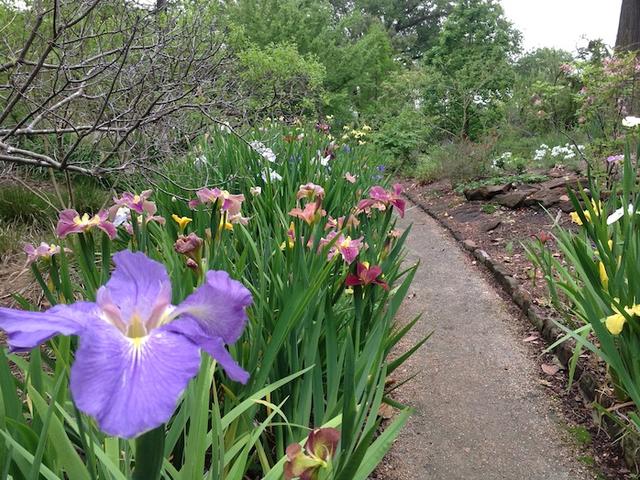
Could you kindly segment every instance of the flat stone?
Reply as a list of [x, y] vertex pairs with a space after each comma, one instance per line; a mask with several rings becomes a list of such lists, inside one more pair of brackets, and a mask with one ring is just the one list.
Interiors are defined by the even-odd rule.
[[480, 229], [485, 232], [488, 232], [494, 230], [499, 226], [502, 224], [501, 220], [497, 219], [491, 219], [486, 221], [485, 221], [480, 225]]
[[558, 204], [560, 201], [560, 197], [564, 196], [564, 191], [557, 189], [549, 190], [551, 189], [542, 189], [527, 197], [522, 203], [526, 206], [535, 206], [539, 204], [545, 207], [549, 207]]
[[457, 221], [463, 223], [475, 222], [482, 217], [482, 213], [478, 204], [467, 204], [458, 208], [451, 216]]
[[512, 296], [514, 301], [523, 311], [527, 312], [531, 302], [531, 298], [529, 294], [525, 290], [518, 288], [513, 291]]
[[508, 208], [514, 209], [520, 206], [524, 201], [528, 194], [527, 192], [522, 192], [517, 190], [504, 194], [497, 195], [494, 199], [497, 203]]
[[544, 188], [549, 189], [557, 189], [559, 188], [565, 190], [568, 188], [575, 189], [580, 185], [584, 185], [589, 184], [587, 180], [583, 178], [572, 176], [565, 176], [560, 178], [559, 178], [545, 182], [542, 184]]
[[463, 241], [463, 245], [466, 250], [473, 251], [477, 249], [477, 244], [472, 240], [468, 239]]
[[470, 201], [475, 200], [489, 200], [497, 195], [505, 193], [510, 190], [511, 190], [512, 186], [511, 184], [504, 184], [502, 185], [488, 186], [484, 186], [472, 189], [468, 189], [464, 190], [464, 194], [466, 199]]
[[558, 206], [564, 213], [568, 213], [573, 211], [575, 210], [573, 204], [569, 201], [560, 201], [558, 205]]
[[491, 261], [489, 254], [485, 251], [481, 249], [477, 249], [474, 251], [474, 255], [477, 260], [483, 264], [486, 264]]

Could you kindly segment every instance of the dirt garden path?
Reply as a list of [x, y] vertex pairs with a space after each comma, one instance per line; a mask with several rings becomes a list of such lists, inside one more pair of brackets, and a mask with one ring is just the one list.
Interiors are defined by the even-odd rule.
[[421, 263], [408, 297], [402, 307], [400, 321], [409, 321], [422, 311], [424, 315], [402, 347], [407, 348], [419, 338], [434, 330], [433, 337], [394, 375], [398, 381], [417, 372], [416, 377], [396, 391], [396, 398], [414, 408], [415, 412], [379, 470], [384, 480], [535, 480], [588, 479], [592, 477], [577, 460], [554, 404], [540, 384], [535, 363], [523, 342], [518, 320], [490, 283], [450, 236], [429, 217], [413, 205], [409, 205], [402, 227], [414, 223], [408, 242], [407, 264]]

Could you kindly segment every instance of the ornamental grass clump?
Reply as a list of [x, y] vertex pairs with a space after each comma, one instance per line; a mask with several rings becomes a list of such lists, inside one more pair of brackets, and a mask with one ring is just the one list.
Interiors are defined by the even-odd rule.
[[[400, 269], [406, 235], [395, 227], [396, 216], [405, 210], [398, 186], [389, 191], [357, 145], [347, 149], [332, 143], [326, 134], [310, 129], [290, 142], [287, 128], [275, 126], [259, 132], [263, 149], [220, 131], [205, 137], [197, 150], [199, 162], [186, 158], [168, 163], [154, 188], [134, 182], [95, 216], [67, 210], [60, 213], [55, 240], [26, 248], [27, 263], [46, 300], [37, 306], [16, 294], [18, 309], [0, 308], [0, 328], [8, 334], [9, 350], [0, 351], [0, 445], [0, 470], [16, 478], [81, 479], [254, 479], [307, 478], [366, 479], [380, 461], [410, 412], [389, 398], [387, 377], [426, 340], [390, 361], [388, 354], [418, 319], [398, 327], [393, 320], [412, 280], [416, 268]], [[377, 411], [386, 403], [400, 410], [396, 418], [384, 429]]]
[[554, 238], [566, 263], [554, 256], [541, 239], [528, 247], [533, 261], [544, 273], [554, 305], [565, 317], [566, 321], [560, 325], [566, 334], [558, 343], [571, 339], [575, 340], [576, 346], [570, 372], [572, 377], [579, 354], [587, 349], [606, 362], [609, 380], [619, 401], [630, 401], [635, 408], [627, 415], [636, 432], [640, 432], [640, 355], [640, 217], [637, 213], [640, 201], [640, 189], [637, 182], [638, 167], [627, 148], [624, 163], [624, 171], [620, 182], [613, 184], [607, 195], [602, 195], [594, 181], [590, 185], [591, 199], [583, 192], [569, 194], [575, 210], [570, 216], [578, 231], [557, 227]]

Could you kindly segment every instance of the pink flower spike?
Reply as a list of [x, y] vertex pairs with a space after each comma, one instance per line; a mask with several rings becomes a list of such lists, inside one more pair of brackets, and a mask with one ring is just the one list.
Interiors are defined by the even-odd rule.
[[356, 183], [357, 179], [357, 177], [349, 172], [348, 171], [345, 175], [345, 178], [349, 183], [354, 184]]

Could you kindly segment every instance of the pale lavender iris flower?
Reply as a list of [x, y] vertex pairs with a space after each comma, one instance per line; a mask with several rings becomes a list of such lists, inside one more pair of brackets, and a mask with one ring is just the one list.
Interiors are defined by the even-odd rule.
[[122, 251], [112, 256], [116, 267], [109, 281], [98, 290], [96, 302], [78, 302], [68, 305], [59, 305], [40, 313], [0, 307], [0, 328], [6, 331], [11, 351], [28, 351], [57, 335], [78, 335], [79, 342], [70, 376], [70, 389], [77, 408], [95, 418], [100, 428], [109, 435], [131, 438], [159, 426], [170, 419], [180, 396], [190, 381], [199, 371], [202, 349], [217, 360], [231, 379], [245, 384], [249, 376], [234, 360], [224, 346], [238, 341], [247, 321], [246, 308], [253, 301], [250, 292], [239, 282], [230, 278], [225, 271], [208, 271], [205, 283], [177, 306], [171, 305], [171, 283], [164, 266], [139, 252]]

